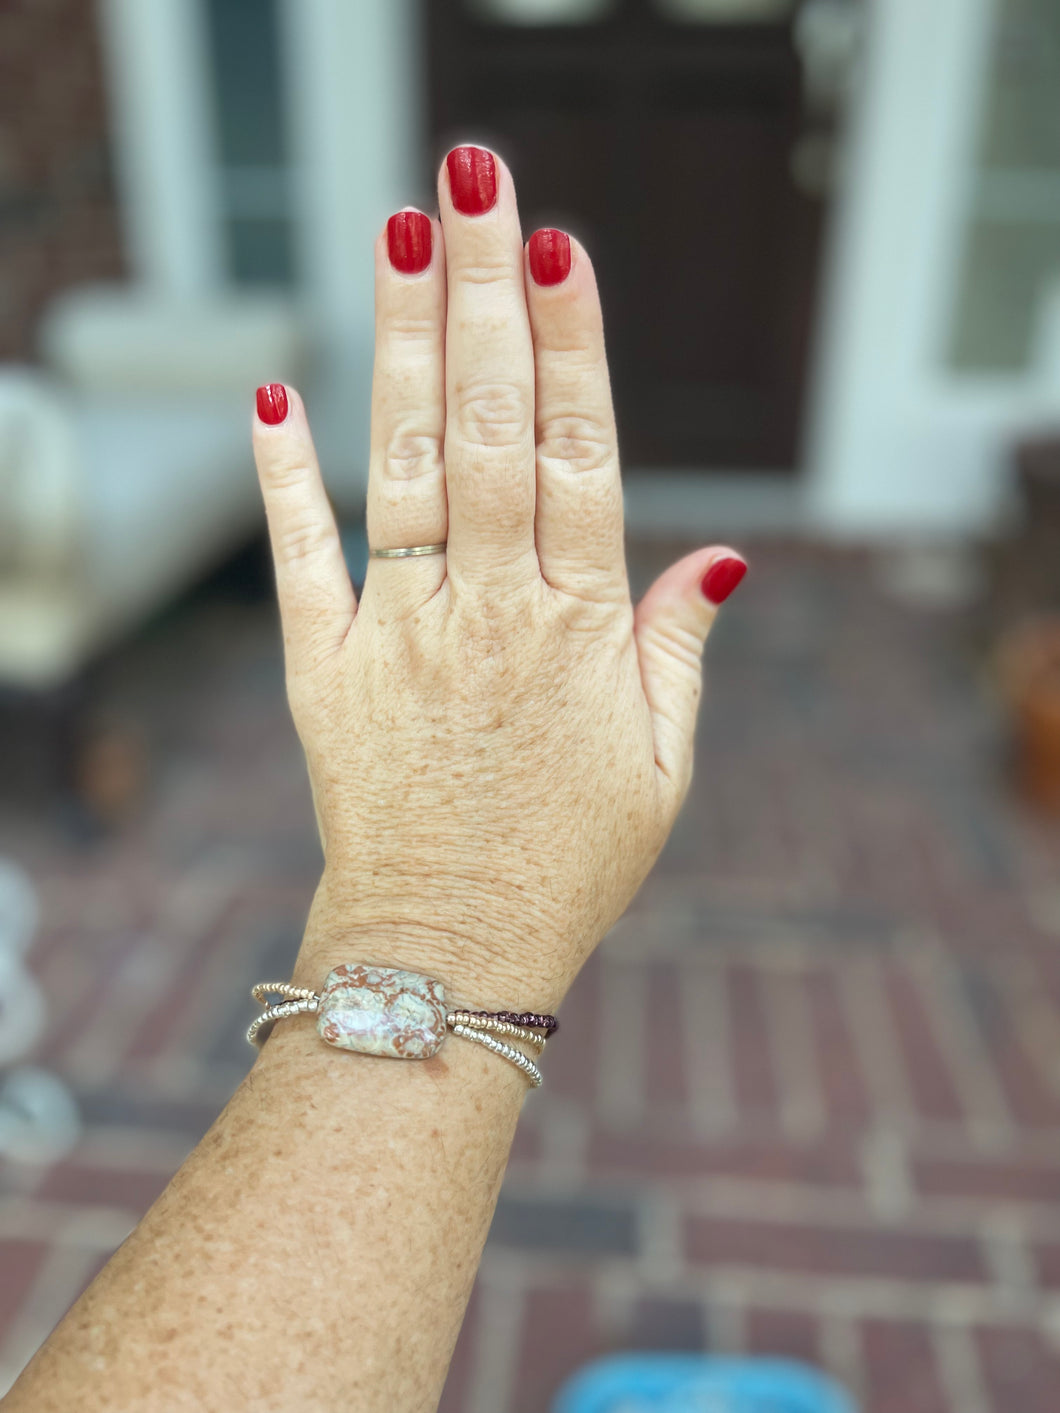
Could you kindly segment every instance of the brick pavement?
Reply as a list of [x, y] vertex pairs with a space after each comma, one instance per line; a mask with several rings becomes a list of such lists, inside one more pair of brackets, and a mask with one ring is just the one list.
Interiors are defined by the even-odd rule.
[[0, 206], [0, 359], [31, 360], [37, 352], [40, 313], [51, 297], [63, 288], [90, 281], [118, 279], [125, 272], [114, 189], [96, 8], [82, 0], [5, 0], [0, 7]]
[[[538, 1413], [570, 1370], [599, 1352], [637, 1347], [791, 1354], [834, 1371], [873, 1413], [1031, 1413], [1055, 1407], [1060, 1363], [1060, 830], [1027, 817], [1005, 796], [998, 729], [960, 617], [888, 603], [865, 557], [761, 545], [751, 574], [718, 623], [694, 792], [656, 873], [569, 997], [542, 1091], [529, 1097], [505, 1189], [443, 1402], [444, 1413]], [[284, 712], [272, 615], [260, 606], [201, 600], [147, 633], [104, 674], [104, 694], [145, 729], [158, 767], [145, 815], [119, 837], [77, 849], [39, 808], [7, 806], [0, 816], [0, 846], [30, 869], [43, 893], [46, 919], [31, 960], [50, 997], [53, 1021], [42, 1056], [77, 1088], [88, 1126], [78, 1152], [47, 1173], [6, 1168], [0, 1205], [0, 1378], [9, 1378], [153, 1198], [243, 1073], [246, 982], [288, 966], [312, 885], [317, 856], [300, 756]], [[636, 553], [634, 575], [643, 581], [659, 555]]]

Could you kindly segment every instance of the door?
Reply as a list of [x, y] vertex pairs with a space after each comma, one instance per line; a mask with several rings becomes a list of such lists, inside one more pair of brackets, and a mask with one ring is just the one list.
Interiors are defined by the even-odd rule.
[[791, 469], [797, 460], [822, 227], [823, 183], [796, 180], [808, 140], [802, 68], [795, 42], [795, 6], [787, 0], [425, 0], [430, 116], [436, 157], [451, 143], [479, 135], [504, 153], [517, 177], [524, 231], [549, 223], [570, 227], [590, 249], [602, 290], [623, 458], [627, 467]]

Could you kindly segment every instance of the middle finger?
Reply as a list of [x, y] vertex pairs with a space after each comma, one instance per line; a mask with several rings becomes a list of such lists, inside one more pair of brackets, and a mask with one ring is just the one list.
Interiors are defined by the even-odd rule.
[[522, 243], [514, 186], [506, 166], [490, 152], [478, 147], [459, 147], [449, 153], [439, 176], [439, 204], [447, 254], [446, 399], [445, 465], [449, 506], [448, 571], [451, 580], [488, 581], [502, 574], [510, 585], [512, 576], [539, 574], [534, 539], [535, 479], [533, 345], [525, 297]]

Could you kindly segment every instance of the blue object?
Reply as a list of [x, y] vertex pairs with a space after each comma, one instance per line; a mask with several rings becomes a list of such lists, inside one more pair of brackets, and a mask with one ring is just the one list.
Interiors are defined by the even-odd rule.
[[563, 1386], [553, 1406], [553, 1413], [856, 1413], [855, 1405], [839, 1386], [807, 1365], [785, 1360], [762, 1358], [744, 1359], [692, 1355], [632, 1354], [604, 1358], [579, 1371]]

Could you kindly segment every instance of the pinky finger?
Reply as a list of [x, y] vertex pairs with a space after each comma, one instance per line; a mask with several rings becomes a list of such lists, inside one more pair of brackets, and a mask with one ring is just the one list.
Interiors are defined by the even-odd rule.
[[258, 388], [253, 444], [269, 530], [288, 669], [309, 672], [332, 655], [344, 640], [356, 614], [356, 600], [344, 559], [334, 515], [323, 484], [302, 401], [297, 392], [277, 383]]

